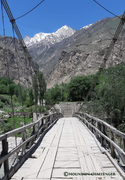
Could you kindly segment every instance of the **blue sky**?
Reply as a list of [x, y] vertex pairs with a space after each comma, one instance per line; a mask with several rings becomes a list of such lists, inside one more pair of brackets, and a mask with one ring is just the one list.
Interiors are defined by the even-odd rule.
[[[106, 17], [113, 17], [112, 15], [107, 12], [99, 6], [92, 0], [44, 0], [44, 2], [36, 9], [32, 12], [26, 16], [16, 21], [17, 24], [20, 30], [23, 37], [28, 36], [33, 37], [36, 33], [43, 32], [47, 33], [54, 32], [58, 29], [62, 27], [63, 25], [67, 25], [75, 30], [77, 30], [89, 24], [93, 23]], [[8, 3], [13, 14], [15, 18], [25, 13], [39, 3], [42, 0], [7, 0]], [[125, 0], [98, 0], [98, 2], [108, 9], [114, 13], [118, 15], [123, 14], [123, 13], [125, 9]], [[9, 21], [7, 17], [5, 11], [4, 13], [6, 35], [11, 36], [12, 36], [12, 29]], [[0, 28], [0, 32], [1, 36], [3, 34], [2, 27]], [[0, 25], [2, 22], [2, 16], [0, 19]]]

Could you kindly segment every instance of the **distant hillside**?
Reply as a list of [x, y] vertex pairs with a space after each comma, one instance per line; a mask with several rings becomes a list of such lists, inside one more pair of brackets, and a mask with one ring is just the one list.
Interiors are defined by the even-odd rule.
[[[32, 75], [34, 72], [33, 65], [37, 70], [38, 66], [37, 67], [36, 63], [32, 62], [29, 63], [29, 61], [27, 59], [23, 49], [22, 48], [18, 40], [16, 38], [14, 44], [14, 39], [11, 37], [4, 37], [0, 36], [0, 77], [10, 77], [15, 83], [19, 83], [19, 81], [24, 86], [28, 87], [32, 82]], [[15, 44], [16, 46], [16, 51], [15, 48]]]
[[[89, 26], [87, 26], [77, 31], [72, 35], [68, 37], [57, 43], [46, 46], [41, 42], [38, 47], [34, 44], [33, 50], [29, 45], [29, 49], [31, 53], [35, 58], [36, 62], [38, 62], [40, 69], [46, 77], [48, 83], [48, 87], [51, 87], [57, 84], [69, 82], [74, 76], [81, 75], [88, 75], [96, 72], [102, 61], [105, 53], [110, 43], [116, 29], [119, 23], [119, 18], [106, 18], [99, 21]], [[124, 28], [117, 42], [112, 54], [109, 59], [107, 63], [107, 67], [115, 65], [125, 60], [125, 52], [120, 50], [125, 48], [125, 28]]]

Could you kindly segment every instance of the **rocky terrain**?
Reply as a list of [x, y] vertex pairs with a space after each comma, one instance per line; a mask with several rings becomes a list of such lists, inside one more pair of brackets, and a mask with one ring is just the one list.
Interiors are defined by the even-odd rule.
[[[69, 82], [72, 77], [79, 75], [86, 75], [94, 73], [97, 71], [102, 61], [106, 51], [110, 43], [116, 29], [119, 23], [119, 18], [106, 18], [99, 21], [74, 32], [68, 37], [64, 38], [60, 41], [55, 41], [55, 43], [49, 43], [49, 45], [45, 45], [45, 41], [40, 41], [30, 45], [29, 50], [34, 57], [36, 61], [39, 65], [41, 70], [44, 74], [47, 80], [48, 88], [53, 86], [57, 84]], [[125, 27], [122, 31], [114, 49], [107, 63], [107, 67], [115, 65], [125, 60], [125, 52], [123, 51], [125, 47]], [[65, 30], [63, 29], [62, 33]]]
[[[106, 51], [110, 43], [116, 29], [119, 23], [119, 18], [106, 18], [97, 22], [86, 26], [81, 29], [76, 31], [67, 26], [66, 25], [59, 29], [55, 32], [51, 33], [39, 33], [32, 37], [25, 37], [24, 40], [28, 48], [30, 53], [34, 59], [36, 63], [38, 63], [40, 69], [44, 74], [46, 78], [48, 89], [56, 84], [65, 83], [69, 82], [74, 76], [83, 75], [88, 75], [96, 72], [98, 69], [102, 61]], [[11, 37], [4, 37], [0, 36], [0, 76], [10, 76], [16, 83], [20, 83], [26, 86], [31, 84], [32, 75], [34, 72], [32, 65], [30, 67], [30, 62], [27, 60], [23, 50], [18, 40], [14, 39]], [[115, 65], [125, 60], [125, 51], [124, 53], [125, 45], [125, 26], [121, 33], [113, 51], [107, 63], [107, 67]], [[35, 67], [37, 68], [37, 66], [34, 62]], [[16, 45], [16, 50], [15, 47], [15, 43]]]
[[[24, 39], [24, 40], [27, 46], [28, 47], [31, 54], [39, 64], [39, 55], [40, 55], [46, 52], [49, 48], [55, 44], [60, 42], [65, 39], [71, 36], [75, 33], [75, 30], [74, 30], [69, 27], [65, 25], [65, 26], [62, 27], [55, 32], [51, 33], [39, 33], [35, 35], [32, 38], [27, 36]], [[43, 63], [40, 59], [40, 64]]]
[[28, 61], [23, 49], [20, 44], [18, 40], [16, 38], [15, 40], [11, 37], [4, 37], [0, 36], [0, 77], [9, 77], [13, 80], [18, 84], [19, 82], [24, 86], [28, 87], [32, 82], [32, 75], [34, 72], [33, 65], [36, 69], [37, 67], [36, 63], [30, 62]]

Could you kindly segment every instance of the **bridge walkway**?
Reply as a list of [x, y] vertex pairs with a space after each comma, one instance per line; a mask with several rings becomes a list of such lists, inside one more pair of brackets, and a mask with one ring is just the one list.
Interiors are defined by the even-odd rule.
[[[95, 138], [93, 134], [89, 131], [83, 123], [76, 118], [72, 117], [65, 117], [58, 120], [51, 130], [46, 134], [37, 150], [35, 152], [23, 165], [11, 179], [14, 180], [60, 180], [64, 179], [66, 180], [70, 179], [79, 180], [124, 180], [120, 174], [120, 169], [111, 157], [110, 159]], [[89, 175], [81, 174], [82, 173], [93, 173], [93, 175], [87, 174]], [[96, 173], [102, 173], [97, 175]]]

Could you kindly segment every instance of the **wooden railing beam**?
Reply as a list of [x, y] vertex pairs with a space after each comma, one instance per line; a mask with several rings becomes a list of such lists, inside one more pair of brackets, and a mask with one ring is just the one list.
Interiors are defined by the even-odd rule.
[[[119, 158], [120, 156], [120, 158], [125, 165], [125, 134], [121, 132], [107, 123], [95, 117], [89, 115], [85, 113], [76, 113], [73, 115], [77, 117], [81, 120], [88, 126], [91, 131], [95, 134], [96, 138], [100, 140], [102, 146], [110, 149], [111, 153], [111, 156], [114, 158]], [[120, 142], [124, 143], [122, 147], [117, 144], [115, 138], [115, 136], [118, 136], [120, 138]], [[119, 157], [116, 155], [115, 151], [117, 151]]]
[[[0, 164], [3, 164], [4, 162], [4, 177], [0, 177], [1, 180], [4, 179], [6, 180], [12, 176], [14, 172], [14, 167], [18, 167], [22, 164], [21, 163], [25, 161], [25, 158], [22, 157], [26, 155], [27, 156], [34, 146], [36, 142], [42, 134], [42, 137], [48, 129], [53, 125], [53, 123], [57, 121], [63, 115], [60, 113], [53, 113], [55, 114], [45, 116], [34, 122], [25, 126], [11, 131], [6, 133], [5, 134], [0, 136], [0, 141], [2, 141], [2, 152], [0, 158]], [[8, 144], [7, 140], [9, 137], [18, 135], [20, 132], [22, 135], [22, 142], [9, 152], [8, 151]], [[23, 160], [19, 161], [21, 162], [17, 164], [13, 167], [9, 167], [9, 160], [8, 160], [10, 156], [14, 155], [14, 153], [17, 153], [17, 155], [19, 151], [21, 156]], [[27, 137], [27, 132], [31, 134], [30, 137]], [[17, 157], [15, 158], [18, 158], [18, 154]], [[27, 130], [29, 129], [30, 131]]]

